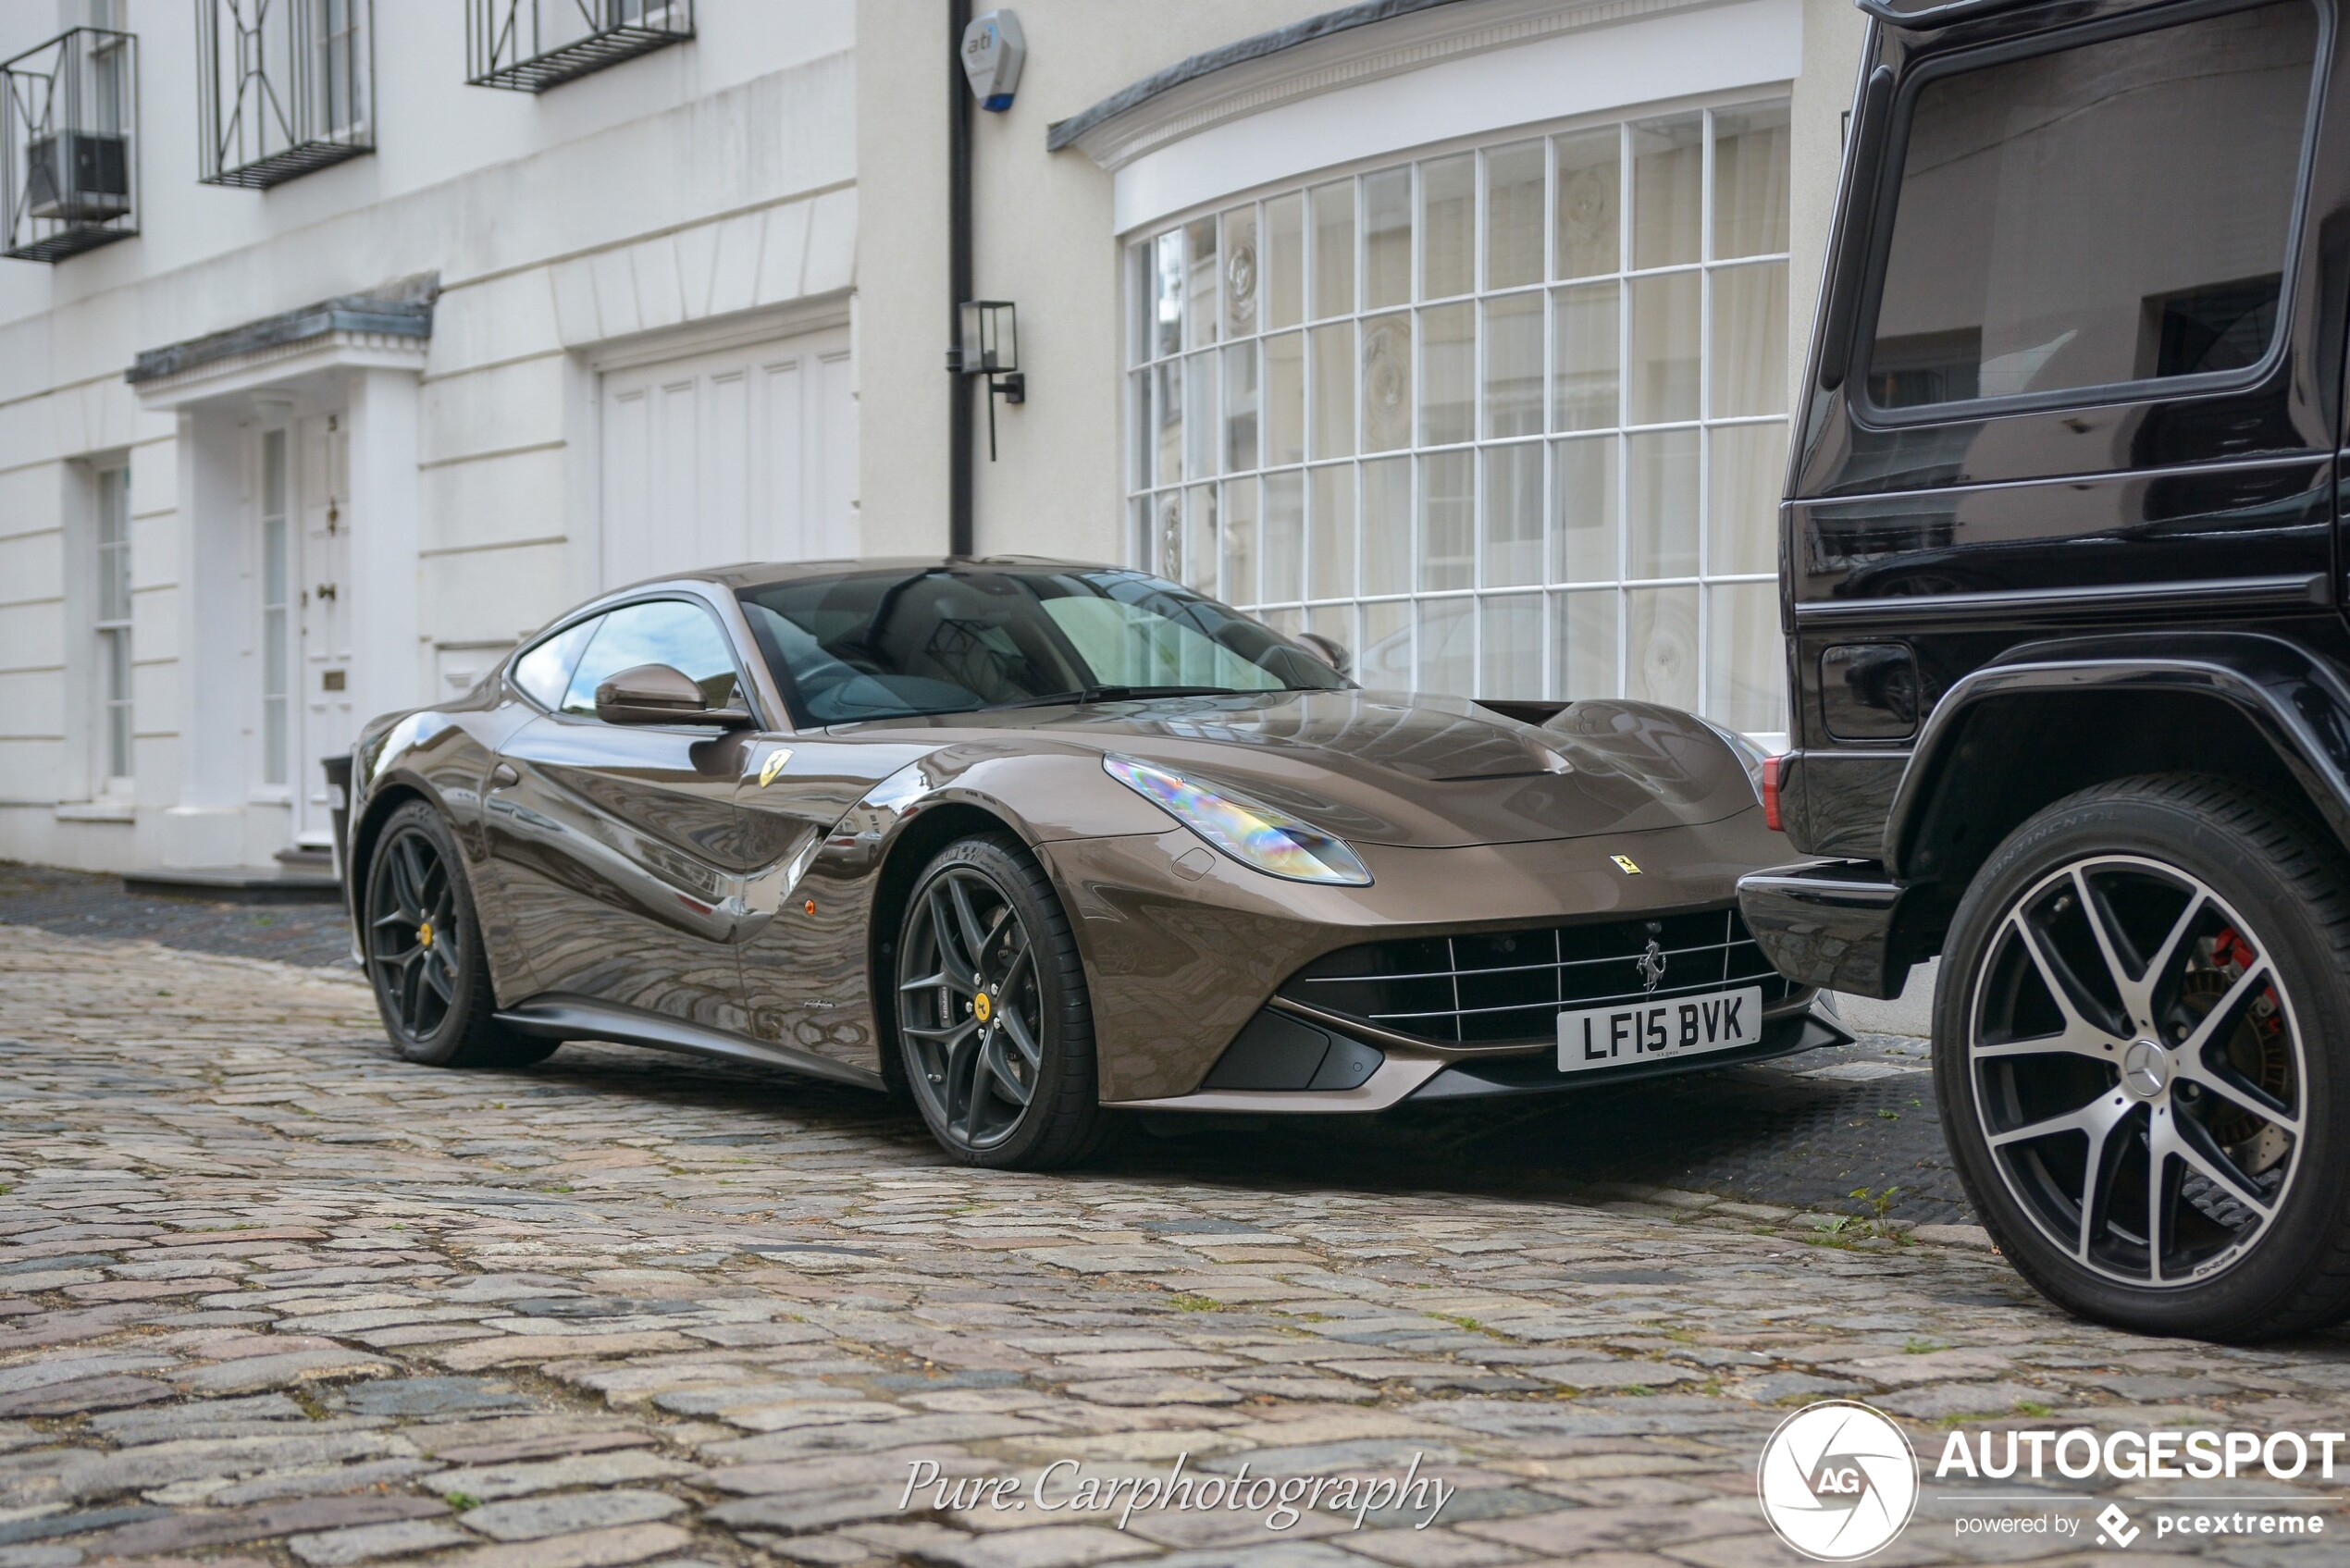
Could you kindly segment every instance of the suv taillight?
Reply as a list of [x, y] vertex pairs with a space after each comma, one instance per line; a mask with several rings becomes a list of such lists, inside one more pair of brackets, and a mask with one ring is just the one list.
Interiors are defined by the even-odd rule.
[[1764, 759], [1762, 766], [1761, 793], [1767, 828], [1775, 832], [1784, 832], [1780, 795], [1782, 757], [1774, 755]]

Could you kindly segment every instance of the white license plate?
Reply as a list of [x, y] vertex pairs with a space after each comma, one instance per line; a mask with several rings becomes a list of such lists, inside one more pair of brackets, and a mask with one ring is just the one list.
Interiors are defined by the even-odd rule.
[[1758, 1043], [1762, 1039], [1762, 988], [1748, 988], [1563, 1013], [1559, 1017], [1559, 1068], [1562, 1072], [1593, 1070], [1720, 1051]]

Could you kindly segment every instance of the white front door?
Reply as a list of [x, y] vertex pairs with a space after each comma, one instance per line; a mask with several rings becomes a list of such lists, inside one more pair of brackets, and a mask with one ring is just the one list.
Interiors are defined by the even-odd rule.
[[298, 423], [298, 496], [301, 559], [301, 666], [303, 694], [294, 810], [295, 841], [302, 846], [331, 846], [330, 803], [321, 762], [324, 758], [348, 752], [354, 736], [349, 569], [350, 558], [349, 435], [341, 415], [307, 416]]
[[849, 556], [857, 552], [854, 504], [857, 445], [847, 333], [836, 327], [747, 347], [708, 352], [605, 373], [602, 392], [603, 584], [612, 586], [678, 570], [750, 561], [788, 561]]
[[264, 431], [261, 438], [259, 571], [261, 739], [260, 781], [271, 796], [282, 790], [294, 845], [321, 847], [331, 844], [331, 818], [321, 758], [349, 750], [354, 733], [349, 574], [351, 518], [348, 488], [348, 434], [340, 414], [319, 414]]

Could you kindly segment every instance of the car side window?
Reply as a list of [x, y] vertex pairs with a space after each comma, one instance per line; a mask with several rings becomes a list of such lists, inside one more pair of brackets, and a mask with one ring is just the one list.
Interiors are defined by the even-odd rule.
[[1864, 387], [1868, 401], [1884, 410], [2048, 394], [2247, 369], [2262, 362], [2276, 336], [2320, 26], [2310, 0], [2286, 0], [1926, 78], [1911, 99], [1899, 191]]
[[519, 656], [513, 666], [511, 679], [534, 703], [551, 710], [561, 705], [578, 657], [601, 623], [599, 617], [575, 624], [540, 640]]
[[594, 717], [597, 685], [621, 671], [645, 664], [664, 664], [679, 670], [700, 687], [709, 705], [714, 708], [744, 706], [736, 663], [725, 634], [709, 611], [682, 600], [655, 600], [622, 607], [602, 617], [596, 634], [578, 661], [561, 708], [567, 714]]

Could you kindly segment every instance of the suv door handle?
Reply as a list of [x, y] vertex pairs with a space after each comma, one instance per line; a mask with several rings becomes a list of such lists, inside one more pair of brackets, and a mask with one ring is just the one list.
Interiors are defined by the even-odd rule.
[[517, 785], [521, 781], [520, 773], [508, 763], [501, 761], [494, 766], [489, 774], [489, 784], [492, 789]]

